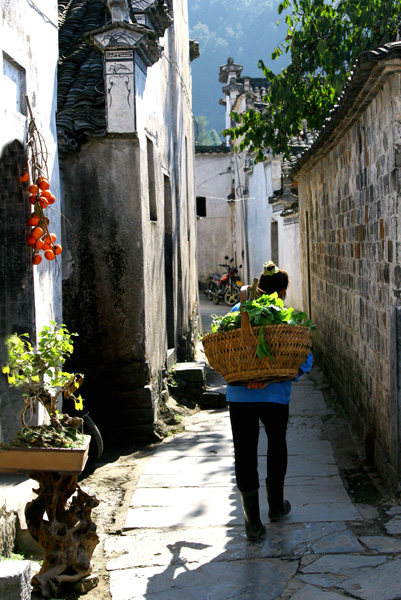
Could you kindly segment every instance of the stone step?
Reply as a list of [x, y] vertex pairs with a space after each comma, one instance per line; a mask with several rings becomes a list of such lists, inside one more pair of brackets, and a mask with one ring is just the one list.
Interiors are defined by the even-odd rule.
[[31, 600], [31, 562], [26, 560], [5, 560], [0, 562], [0, 596], [1, 600]]
[[185, 362], [181, 363], [176, 363], [174, 370], [176, 379], [182, 380], [188, 384], [199, 384], [203, 387], [205, 385], [206, 375], [206, 366], [204, 362]]

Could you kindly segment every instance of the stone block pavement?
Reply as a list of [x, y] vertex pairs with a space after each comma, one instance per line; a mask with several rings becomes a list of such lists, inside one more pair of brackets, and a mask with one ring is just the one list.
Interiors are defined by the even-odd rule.
[[108, 537], [105, 547], [110, 575], [110, 591], [113, 600], [223, 600], [236, 598], [242, 600], [339, 600], [345, 598], [368, 600], [401, 600], [401, 507], [393, 507], [387, 526], [387, 533], [377, 532], [373, 536], [355, 533], [366, 517], [363, 508], [354, 505], [345, 489], [336, 464], [331, 443], [323, 437], [323, 420], [332, 414], [332, 409], [327, 406], [318, 385], [319, 372], [315, 369], [293, 386], [288, 435], [289, 460], [285, 496], [292, 504], [292, 512], [283, 522], [269, 523], [267, 515], [268, 510], [264, 487], [266, 452], [265, 433], [261, 430], [259, 453], [261, 518], [268, 528], [265, 539], [251, 543], [246, 540], [239, 493], [235, 485], [233, 454], [228, 409], [202, 411], [191, 417], [183, 434], [165, 440], [150, 460], [133, 496], [122, 536]]

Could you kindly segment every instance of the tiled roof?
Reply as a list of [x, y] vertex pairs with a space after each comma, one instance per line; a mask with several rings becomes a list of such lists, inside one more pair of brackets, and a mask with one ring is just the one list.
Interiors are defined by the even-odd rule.
[[72, 148], [81, 142], [86, 135], [93, 136], [103, 136], [106, 131], [105, 100], [103, 72], [103, 59], [101, 53], [89, 46], [84, 40], [84, 34], [109, 23], [109, 15], [102, 0], [59, 0], [59, 55], [58, 78], [58, 103], [57, 124], [58, 130], [62, 132], [68, 145], [68, 139]]
[[229, 153], [231, 152], [231, 148], [223, 143], [224, 144], [218, 145], [195, 145], [195, 153], [198, 154], [204, 154], [209, 153], [207, 154], [222, 153]]
[[[291, 161], [294, 165], [293, 174], [301, 168], [314, 154], [318, 149], [333, 140], [335, 129], [351, 109], [354, 110], [354, 119], [359, 114], [354, 105], [358, 95], [362, 89], [365, 83], [378, 63], [395, 59], [401, 59], [401, 40], [383, 45], [368, 51], [362, 52], [359, 56], [353, 68], [347, 84], [325, 123], [318, 134], [312, 134], [311, 143], [306, 144], [304, 148], [297, 155], [292, 157]], [[366, 96], [370, 101], [371, 88], [364, 90]], [[358, 108], [363, 110], [363, 105], [359, 103]], [[373, 90], [373, 95], [377, 92]]]
[[[106, 135], [106, 117], [103, 66], [103, 56], [95, 47], [86, 41], [88, 34], [111, 24], [111, 19], [105, 0], [59, 0], [59, 46], [57, 126], [59, 134], [64, 140], [64, 145], [71, 150], [77, 150], [87, 137], [102, 136]], [[172, 5], [170, 0], [129, 0], [130, 12], [133, 24], [121, 23], [121, 27], [143, 28], [148, 37], [143, 43], [146, 51], [151, 55], [151, 63], [159, 58], [160, 52], [157, 39], [162, 36], [173, 20], [168, 13]], [[141, 14], [146, 23], [140, 20]]]

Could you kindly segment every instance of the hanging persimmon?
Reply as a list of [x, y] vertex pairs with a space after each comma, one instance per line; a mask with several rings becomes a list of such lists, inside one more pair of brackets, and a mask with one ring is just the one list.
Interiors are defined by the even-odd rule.
[[50, 185], [48, 181], [45, 177], [39, 177], [37, 181], [38, 187], [42, 190], [48, 190], [50, 187]]
[[50, 261], [53, 260], [54, 260], [55, 256], [54, 252], [50, 249], [45, 251], [45, 258]]
[[50, 200], [52, 196], [51, 192], [47, 189], [42, 191], [41, 192], [41, 197], [43, 197], [48, 201]]
[[44, 233], [42, 228], [38, 226], [37, 226], [32, 230], [31, 235], [36, 239], [42, 237], [43, 233]]
[[35, 195], [38, 194], [39, 190], [38, 186], [34, 184], [31, 184], [33, 185], [29, 186], [28, 190], [30, 193]]
[[40, 221], [39, 217], [35, 215], [36, 216], [31, 216], [27, 221], [27, 223], [31, 226], [37, 226], [40, 222]]

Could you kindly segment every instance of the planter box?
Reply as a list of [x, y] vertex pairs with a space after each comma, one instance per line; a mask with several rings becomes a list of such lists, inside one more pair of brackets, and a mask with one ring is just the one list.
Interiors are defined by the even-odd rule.
[[0, 473], [32, 473], [40, 471], [65, 473], [72, 474], [78, 474], [84, 469], [88, 456], [89, 450], [90, 436], [85, 436], [84, 444], [78, 448], [29, 448], [11, 447], [6, 450], [0, 450]]

